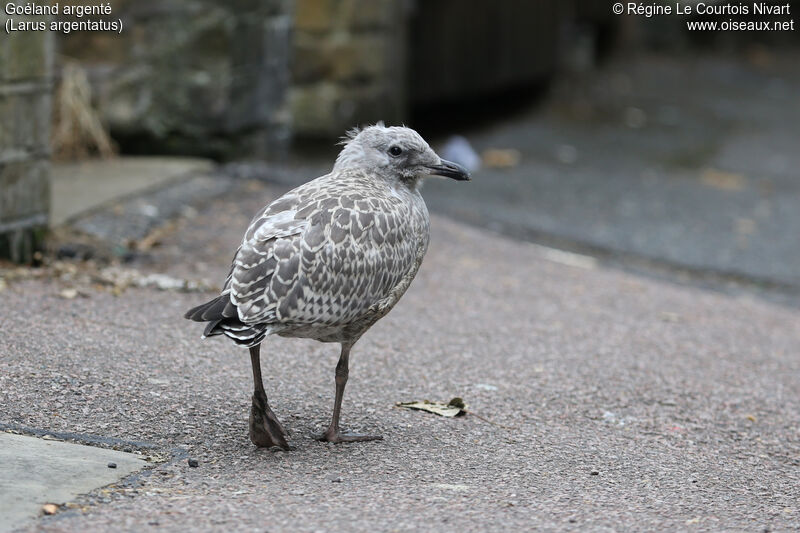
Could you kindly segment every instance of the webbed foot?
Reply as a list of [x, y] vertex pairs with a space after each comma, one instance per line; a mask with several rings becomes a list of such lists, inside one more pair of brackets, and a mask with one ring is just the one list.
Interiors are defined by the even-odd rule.
[[249, 434], [251, 442], [259, 447], [278, 447], [283, 450], [287, 451], [292, 449], [287, 442], [287, 435], [279, 421], [268, 405], [265, 395], [254, 394], [252, 398], [252, 403], [249, 420]]

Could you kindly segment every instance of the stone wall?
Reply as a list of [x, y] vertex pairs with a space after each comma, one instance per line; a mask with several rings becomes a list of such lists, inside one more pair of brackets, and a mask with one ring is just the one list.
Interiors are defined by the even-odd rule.
[[410, 109], [469, 99], [473, 101], [512, 89], [540, 84], [554, 74], [557, 66], [559, 41], [564, 25], [577, 17], [595, 24], [614, 16], [604, 0], [392, 0], [295, 0], [292, 72], [290, 99], [295, 134], [302, 137], [337, 137], [351, 126], [383, 120], [390, 124], [408, 121]]
[[73, 33], [58, 37], [62, 56], [76, 61], [88, 70], [102, 118], [124, 151], [193, 154], [223, 158], [248, 157], [278, 158], [285, 152], [289, 139], [290, 120], [285, 103], [288, 80], [289, 39], [291, 20], [291, 0], [238, 0], [227, 2], [212, 0], [113, 0], [114, 17], [123, 18], [123, 33]]
[[408, 2], [401, 0], [295, 0], [292, 71], [292, 87], [290, 91], [290, 104], [295, 132], [301, 136], [337, 137], [355, 125], [380, 120], [395, 123], [402, 121], [406, 114], [406, 69]]
[[[52, 50], [52, 33], [39, 31], [13, 32], [9, 35], [3, 30], [0, 36], [0, 257], [20, 262], [30, 262], [35, 251], [41, 246], [47, 224], [50, 201], [49, 180], [49, 139], [50, 123]], [[3, 9], [0, 13], [0, 24], [4, 29], [7, 16]], [[33, 21], [37, 17], [13, 17]]]

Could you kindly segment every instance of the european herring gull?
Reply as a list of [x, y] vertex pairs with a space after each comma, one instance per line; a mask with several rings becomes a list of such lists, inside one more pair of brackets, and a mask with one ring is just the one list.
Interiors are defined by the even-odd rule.
[[335, 374], [336, 393], [332, 421], [320, 440], [338, 443], [378, 439], [382, 437], [341, 432], [339, 425], [340, 408], [347, 379], [351, 348], [366, 331], [393, 308], [412, 282], [421, 264], [429, 243], [429, 214], [419, 189], [424, 175], [438, 175], [462, 181], [469, 179], [469, 173], [457, 164], [441, 159], [415, 130], [404, 127], [386, 127], [381, 123], [348, 133], [331, 172], [290, 191], [267, 206], [252, 220], [236, 253], [223, 290], [218, 297], [185, 313], [193, 321], [208, 322], [203, 336], [224, 335], [250, 350], [254, 387], [249, 423], [250, 439], [256, 446], [289, 449], [284, 429], [269, 406], [261, 377], [260, 344], [270, 334], [341, 343], [341, 352]]

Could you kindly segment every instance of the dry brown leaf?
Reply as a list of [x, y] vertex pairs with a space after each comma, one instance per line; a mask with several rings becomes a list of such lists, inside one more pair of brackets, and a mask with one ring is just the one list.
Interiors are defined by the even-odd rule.
[[59, 292], [59, 296], [64, 299], [73, 299], [77, 297], [78, 293], [77, 289], [71, 288], [67, 288]]
[[521, 159], [521, 155], [519, 151], [515, 149], [486, 149], [482, 155], [482, 161], [483, 165], [489, 168], [508, 168], [517, 166]]
[[57, 513], [59, 508], [56, 504], [50, 503], [48, 503], [43, 505], [42, 510], [43, 514], [48, 515], [52, 515]]
[[431, 402], [427, 400], [422, 401], [404, 402], [399, 402], [395, 405], [408, 409], [426, 411], [445, 417], [454, 417], [466, 414], [467, 406], [461, 398], [457, 397], [451, 400], [447, 404], [439, 402]]
[[747, 183], [747, 179], [744, 175], [724, 171], [712, 168], [705, 169], [701, 176], [701, 184], [721, 190], [736, 191], [743, 189]]

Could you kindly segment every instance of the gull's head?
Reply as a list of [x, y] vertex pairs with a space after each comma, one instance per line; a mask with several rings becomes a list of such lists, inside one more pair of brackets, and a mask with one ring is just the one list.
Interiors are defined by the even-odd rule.
[[457, 164], [442, 159], [433, 151], [425, 140], [414, 130], [406, 127], [385, 127], [380, 121], [378, 124], [349, 132], [343, 141], [344, 147], [337, 158], [334, 170], [356, 169], [368, 172], [390, 180], [398, 180], [413, 186], [423, 177], [427, 175], [443, 176], [461, 181], [470, 179], [468, 171]]

